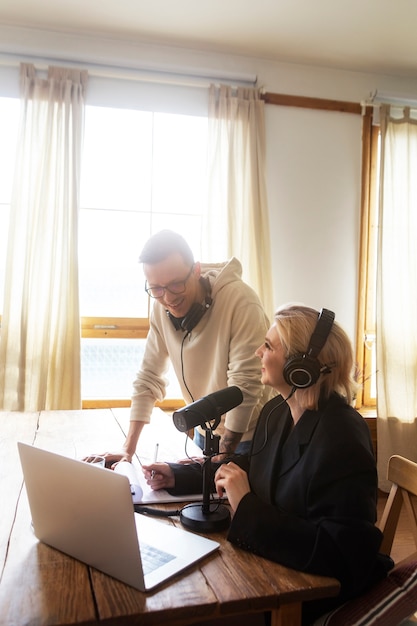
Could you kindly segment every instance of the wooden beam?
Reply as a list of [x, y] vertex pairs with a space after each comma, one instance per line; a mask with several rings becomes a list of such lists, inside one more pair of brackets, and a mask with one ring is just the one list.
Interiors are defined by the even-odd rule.
[[322, 110], [343, 112], [362, 115], [362, 107], [359, 103], [317, 98], [282, 94], [272, 93], [267, 92], [261, 96], [266, 104], [306, 108]]
[[81, 317], [81, 327], [82, 337], [87, 338], [127, 338], [131, 339], [146, 338], [149, 330], [149, 322], [148, 318], [125, 318], [91, 317]]

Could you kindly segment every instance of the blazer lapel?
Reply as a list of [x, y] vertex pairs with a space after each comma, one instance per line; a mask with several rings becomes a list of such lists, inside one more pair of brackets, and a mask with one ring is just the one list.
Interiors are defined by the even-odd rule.
[[[271, 502], [271, 490], [274, 484], [274, 476], [276, 476], [276, 465], [279, 461], [283, 444], [285, 441], [287, 432], [290, 430], [292, 422], [288, 407], [286, 407], [282, 412], [279, 419], [271, 419], [269, 423], [268, 434], [265, 433], [264, 424], [258, 426], [251, 455], [249, 477], [251, 485], [257, 495], [267, 502]], [[263, 449], [263, 454], [258, 456], [258, 450]]]
[[306, 410], [292, 430], [285, 442], [282, 448], [280, 456], [280, 461], [277, 468], [279, 477], [286, 473], [297, 463], [303, 454], [304, 450], [308, 445], [321, 416], [321, 411], [316, 411]]

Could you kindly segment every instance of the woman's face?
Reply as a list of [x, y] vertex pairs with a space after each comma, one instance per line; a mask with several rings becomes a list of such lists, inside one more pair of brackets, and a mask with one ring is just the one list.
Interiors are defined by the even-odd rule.
[[271, 386], [284, 396], [291, 388], [285, 381], [283, 375], [283, 371], [286, 358], [284, 349], [281, 342], [275, 325], [272, 325], [268, 331], [265, 338], [265, 342], [257, 349], [255, 354], [261, 359], [261, 380], [263, 384]]

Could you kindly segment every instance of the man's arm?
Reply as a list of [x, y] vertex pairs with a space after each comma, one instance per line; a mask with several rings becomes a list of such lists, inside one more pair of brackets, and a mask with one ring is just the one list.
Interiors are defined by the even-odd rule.
[[123, 447], [130, 459], [125, 459], [131, 461], [132, 457], [135, 453], [139, 437], [146, 422], [140, 421], [130, 421], [129, 428], [125, 443]]
[[123, 461], [131, 462], [132, 458], [135, 453], [140, 434], [146, 422], [140, 421], [130, 421], [128, 433], [124, 444], [120, 451], [112, 452], [107, 452], [99, 456], [105, 457], [106, 466], [113, 469], [118, 462]]
[[223, 462], [227, 456], [232, 456], [234, 453], [242, 437], [243, 433], [235, 432], [225, 428], [222, 436], [219, 443], [219, 456], [214, 456], [211, 461], [218, 462]]

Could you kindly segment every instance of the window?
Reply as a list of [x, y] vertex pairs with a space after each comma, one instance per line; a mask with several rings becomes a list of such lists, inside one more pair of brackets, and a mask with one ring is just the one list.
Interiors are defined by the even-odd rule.
[[[145, 242], [151, 234], [163, 228], [171, 228], [183, 233], [192, 247], [196, 259], [201, 259], [201, 239], [206, 207], [207, 117], [87, 105], [81, 179], [79, 248], [80, 307], [82, 328], [82, 388], [83, 406], [123, 406], [129, 404], [133, 380], [142, 358], [148, 327], [149, 299], [144, 289], [144, 278], [138, 257]], [[5, 256], [13, 165], [12, 156], [16, 142], [20, 100], [1, 98], [0, 103], [0, 167], [5, 175], [0, 178], [0, 298], [3, 298]], [[167, 397], [173, 399], [168, 405], [176, 406], [181, 395], [175, 377], [171, 374]], [[225, 258], [225, 250], [215, 250], [212, 258]], [[0, 301], [0, 313], [4, 304]]]
[[[100, 397], [100, 404], [127, 403], [131, 393], [133, 379], [141, 361], [148, 327], [149, 300], [144, 290], [144, 278], [138, 258], [141, 249], [151, 234], [163, 228], [171, 228], [183, 233], [192, 246], [196, 258], [201, 258], [201, 235], [206, 206], [206, 172], [207, 118], [166, 113], [87, 106], [81, 185], [80, 242], [80, 304], [83, 323], [82, 358], [82, 395], [86, 407]], [[179, 388], [173, 375], [167, 396], [180, 397]]]
[[206, 163], [207, 119], [196, 117], [96, 107], [87, 107], [81, 183], [80, 246], [80, 294], [82, 316], [148, 317], [148, 298], [143, 288], [144, 280], [138, 261], [139, 252], [151, 234], [163, 228], [173, 228], [183, 233], [194, 249], [195, 256], [199, 259], [202, 222], [206, 209]]

